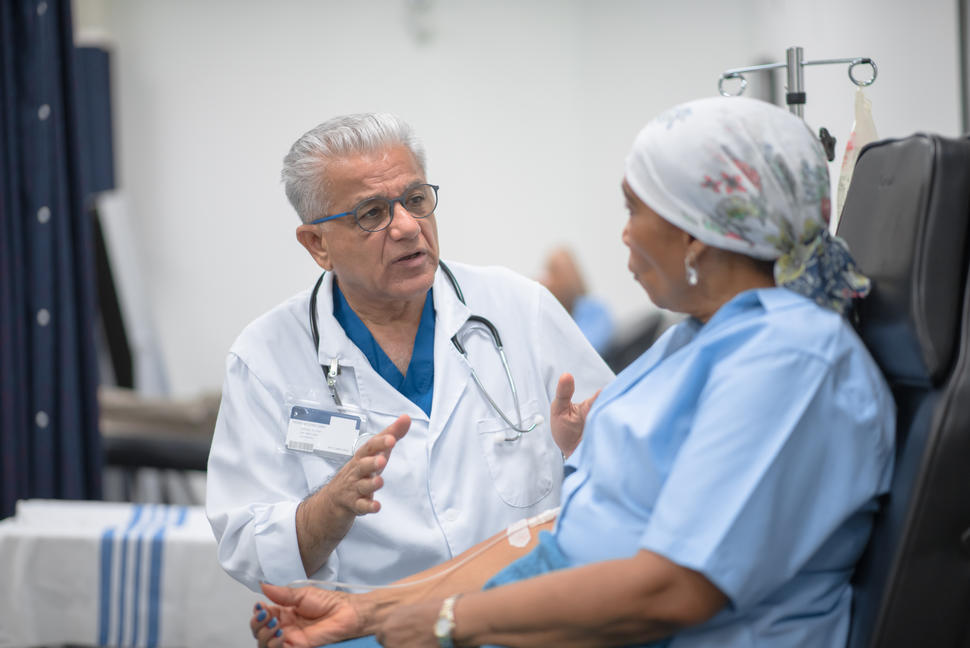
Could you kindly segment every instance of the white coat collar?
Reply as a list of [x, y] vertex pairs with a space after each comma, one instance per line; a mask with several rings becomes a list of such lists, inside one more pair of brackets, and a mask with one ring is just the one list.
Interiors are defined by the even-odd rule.
[[[327, 366], [333, 358], [338, 358], [340, 363], [352, 366], [368, 363], [365, 356], [351, 341], [333, 315], [333, 272], [326, 272], [317, 294], [316, 313], [320, 337], [320, 344], [318, 350], [318, 362]], [[471, 314], [470, 309], [458, 299], [457, 292], [440, 266], [436, 271], [433, 286], [433, 302], [435, 313], [436, 338], [441, 334], [448, 340], [459, 331]], [[438, 345], [434, 347], [437, 354]], [[348, 348], [352, 350], [348, 355]]]
[[444, 270], [438, 265], [433, 286], [433, 298], [436, 317], [436, 338], [438, 329], [450, 340], [466, 322], [471, 314], [470, 309], [459, 300], [457, 290], [452, 284]]

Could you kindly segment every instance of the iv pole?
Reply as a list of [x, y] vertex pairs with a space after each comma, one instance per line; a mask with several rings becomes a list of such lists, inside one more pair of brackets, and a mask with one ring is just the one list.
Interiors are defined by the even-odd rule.
[[[806, 101], [803, 73], [804, 66], [811, 65], [849, 64], [848, 75], [851, 81], [859, 87], [873, 85], [878, 73], [876, 64], [871, 58], [865, 57], [830, 59], [808, 61], [804, 60], [803, 47], [791, 47], [786, 50], [786, 63], [775, 63], [725, 70], [720, 77], [718, 84], [719, 93], [725, 96], [737, 96], [742, 94], [748, 85], [744, 73], [783, 68], [787, 68], [787, 83], [786, 102], [791, 112], [804, 119], [804, 105]], [[860, 65], [869, 65], [873, 73], [869, 79], [857, 79], [853, 70]], [[741, 80], [737, 93], [724, 90], [724, 82], [733, 79]]]
[[[740, 96], [748, 85], [744, 73], [777, 69], [784, 67], [787, 71], [786, 102], [791, 112], [804, 120], [804, 106], [806, 102], [806, 93], [804, 88], [803, 67], [809, 65], [849, 64], [848, 75], [853, 84], [859, 87], [865, 87], [873, 84], [877, 76], [877, 66], [871, 58], [863, 57], [804, 61], [803, 47], [789, 47], [786, 51], [786, 62], [765, 64], [741, 68], [730, 69], [723, 72], [718, 82], [718, 89], [722, 96]], [[825, 149], [827, 158], [832, 161], [834, 157], [835, 138], [823, 126], [818, 135]], [[869, 65], [872, 72], [870, 79], [858, 79], [853, 73], [855, 68], [860, 65]], [[741, 82], [736, 93], [724, 90], [724, 81], [737, 79]]]

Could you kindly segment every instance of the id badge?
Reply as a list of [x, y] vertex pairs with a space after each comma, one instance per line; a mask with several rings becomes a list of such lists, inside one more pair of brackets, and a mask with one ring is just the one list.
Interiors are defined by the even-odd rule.
[[334, 460], [344, 462], [350, 459], [365, 436], [366, 417], [361, 412], [349, 407], [341, 407], [333, 409], [320, 409], [304, 405], [291, 405], [285, 443], [287, 450], [312, 453]]

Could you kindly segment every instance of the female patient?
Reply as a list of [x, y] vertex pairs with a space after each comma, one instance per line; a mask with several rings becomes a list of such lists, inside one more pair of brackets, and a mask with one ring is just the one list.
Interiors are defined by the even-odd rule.
[[890, 486], [895, 406], [877, 368], [844, 316], [853, 299], [868, 293], [868, 280], [857, 270], [844, 243], [828, 235], [829, 181], [822, 148], [802, 121], [783, 110], [757, 100], [712, 98], [679, 105], [651, 121], [635, 140], [621, 185], [630, 217], [623, 231], [631, 272], [656, 305], [688, 315], [603, 391], [586, 418], [584, 434], [560, 442], [574, 451], [567, 459], [561, 511], [553, 529], [522, 550], [503, 540], [439, 578], [359, 596], [310, 588], [264, 588], [276, 605], [259, 605], [250, 624], [261, 645], [313, 645], [374, 633], [384, 646], [533, 646], [616, 645], [832, 647], [845, 645], [848, 632], [853, 568], [868, 539], [878, 496]]

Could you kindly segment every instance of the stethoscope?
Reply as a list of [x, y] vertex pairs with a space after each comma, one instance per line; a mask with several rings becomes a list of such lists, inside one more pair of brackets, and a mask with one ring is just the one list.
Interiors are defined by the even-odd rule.
[[[503, 347], [500, 336], [495, 326], [485, 317], [471, 314], [465, 322], [477, 322], [488, 329], [499, 355], [506, 374], [518, 418], [518, 424], [514, 423], [490, 396], [468, 358], [467, 353], [459, 338], [463, 325], [456, 334], [451, 337], [451, 343], [459, 353], [469, 370], [474, 381], [490, 405], [507, 425], [517, 434], [513, 437], [506, 437], [505, 441], [515, 441], [523, 434], [531, 431], [545, 420], [540, 416], [536, 416], [531, 426], [527, 427], [523, 424], [519, 400], [514, 381]], [[324, 272], [317, 281], [312, 291], [309, 303], [309, 321], [315, 349], [319, 350], [319, 337], [316, 307], [317, 295], [326, 272]], [[322, 369], [331, 395], [338, 406], [342, 405], [336, 386], [336, 380], [340, 371], [337, 359], [333, 358], [328, 366], [321, 364]], [[467, 305], [458, 281], [444, 262], [439, 261], [439, 266], [444, 272], [461, 303]]]

